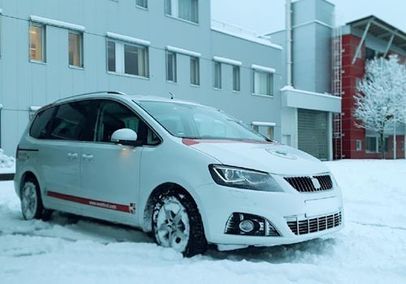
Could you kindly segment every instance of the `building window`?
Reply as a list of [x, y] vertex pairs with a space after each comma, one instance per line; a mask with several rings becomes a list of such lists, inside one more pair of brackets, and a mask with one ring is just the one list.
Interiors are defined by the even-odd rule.
[[147, 53], [146, 48], [130, 44], [124, 44], [124, 73], [127, 74], [140, 76], [144, 77], [148, 77], [147, 66]]
[[253, 91], [254, 94], [261, 95], [272, 96], [273, 82], [273, 74], [269, 72], [254, 70], [253, 75], [254, 78]]
[[376, 52], [376, 51], [370, 48], [366, 47], [365, 52], [365, 60], [370, 60], [374, 59]]
[[46, 61], [45, 56], [45, 26], [37, 23], [31, 23], [29, 30], [29, 52], [30, 60], [40, 62], [44, 62]]
[[116, 45], [114, 41], [108, 41], [107, 43], [107, 47], [108, 59], [107, 57], [108, 65], [108, 71], [115, 72], [116, 72]]
[[255, 124], [251, 124], [254, 131], [255, 131], [261, 134], [269, 139], [273, 140], [274, 138], [274, 126], [260, 125]]
[[165, 0], [165, 13], [168, 15], [186, 20], [191, 22], [198, 23], [198, 0]]
[[177, 82], [177, 64], [176, 53], [174, 52], [167, 51], [166, 54], [166, 80], [172, 82]]
[[221, 63], [215, 61], [214, 64], [214, 85], [213, 83], [214, 88], [219, 89], [223, 88], [222, 87], [222, 72]]
[[148, 0], [136, 0], [136, 5], [143, 8], [148, 8]]
[[200, 85], [200, 73], [199, 58], [197, 57], [192, 57], [194, 56], [190, 57], [190, 83], [193, 85]]
[[365, 140], [366, 142], [366, 146], [365, 148], [367, 152], [371, 152], [374, 153], [378, 152], [378, 138], [374, 136], [367, 136]]
[[388, 137], [387, 136], [384, 140], [384, 150], [385, 152], [389, 152], [389, 150], [393, 150], [393, 146], [392, 148], [393, 143], [394, 142], [390, 143], [391, 141], [392, 140]]
[[233, 91], [240, 91], [240, 66], [232, 66], [233, 82]]
[[71, 31], [69, 31], [69, 65], [72, 66], [79, 67], [83, 67], [83, 33], [79, 32]]
[[357, 139], [356, 142], [356, 151], [362, 151], [362, 140]]
[[149, 68], [148, 51], [148, 47], [140, 45], [130, 43], [118, 42], [120, 41], [107, 40], [107, 65], [108, 71], [117, 73], [124, 74], [139, 76], [149, 78]]

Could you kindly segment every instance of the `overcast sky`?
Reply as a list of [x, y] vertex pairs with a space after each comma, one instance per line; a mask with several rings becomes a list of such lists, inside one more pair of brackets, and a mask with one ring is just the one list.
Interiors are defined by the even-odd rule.
[[[259, 34], [264, 34], [269, 32], [283, 29], [285, 22], [284, 18], [285, 12], [285, 0], [211, 0], [212, 9], [212, 18], [218, 20], [239, 26], [245, 29], [254, 31]], [[374, 15], [402, 30], [406, 32], [406, 0], [330, 0], [336, 7], [336, 23], [341, 24], [370, 15]]]

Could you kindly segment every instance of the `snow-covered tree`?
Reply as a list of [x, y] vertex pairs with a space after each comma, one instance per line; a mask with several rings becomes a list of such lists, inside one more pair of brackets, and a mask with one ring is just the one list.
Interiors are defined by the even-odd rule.
[[359, 83], [357, 87], [358, 93], [354, 96], [355, 102], [355, 107], [354, 116], [358, 121], [356, 126], [375, 131], [379, 134], [380, 140], [380, 152], [384, 154], [385, 145], [384, 144], [384, 131], [387, 126], [396, 122], [405, 122], [406, 116], [406, 69], [405, 65], [399, 63], [399, 58], [395, 55], [391, 55], [388, 59], [382, 58], [376, 58], [367, 62], [365, 77]]

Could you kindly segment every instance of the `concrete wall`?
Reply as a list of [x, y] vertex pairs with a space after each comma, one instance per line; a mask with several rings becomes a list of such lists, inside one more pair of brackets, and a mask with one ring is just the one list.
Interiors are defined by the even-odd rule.
[[293, 62], [293, 80], [295, 88], [308, 91], [322, 93], [331, 93], [330, 83], [331, 79], [331, 42], [332, 28], [334, 5], [327, 1], [321, 0], [304, 0], [293, 2], [292, 8], [293, 12], [292, 18]]
[[[56, 0], [19, 1], [11, 0], [0, 0], [1, 18], [0, 101], [3, 106], [1, 113], [1, 146], [9, 155], [13, 154], [21, 134], [27, 125], [29, 115], [28, 111], [31, 106], [41, 106], [60, 98], [80, 93], [98, 90], [117, 90], [133, 94], [168, 96], [171, 91], [176, 98], [185, 99], [221, 108], [248, 123], [255, 121], [276, 122], [275, 137], [280, 141], [280, 95], [279, 90], [282, 86], [281, 63], [282, 49], [211, 30], [210, 1], [199, 0], [199, 23], [195, 24], [165, 15], [163, 1], [148, 1], [148, 9], [137, 8], [134, 0], [74, 0], [70, 1]], [[150, 77], [146, 78], [107, 73], [106, 64], [106, 32], [111, 32], [152, 42], [149, 47], [149, 61]], [[46, 30], [46, 63], [33, 63], [28, 60], [28, 38], [29, 20], [32, 15], [84, 26], [84, 69], [70, 68], [68, 64], [68, 29], [47, 25]], [[165, 49], [168, 45], [200, 53], [200, 86], [191, 86], [190, 81], [189, 55], [177, 55], [178, 83], [166, 82], [165, 71]], [[223, 63], [223, 90], [213, 89], [213, 56], [219, 56], [241, 61], [241, 91], [233, 92], [231, 88], [231, 66]], [[262, 65], [276, 69], [274, 76], [274, 97], [252, 96], [252, 64]]]
[[[332, 30], [334, 19], [334, 5], [328, 1], [322, 0], [300, 0], [292, 2], [292, 73], [293, 86], [285, 88], [281, 91], [282, 103], [282, 142], [293, 146], [298, 147], [299, 143], [299, 119], [298, 110], [304, 109], [328, 112], [326, 124], [330, 127], [327, 130], [328, 134], [326, 138], [329, 142], [329, 151], [324, 155], [332, 159], [332, 143], [331, 112], [340, 112], [341, 108], [341, 99], [326, 94], [331, 92], [331, 42]], [[286, 31], [282, 30], [268, 35], [273, 41], [284, 47], [286, 46]], [[285, 84], [287, 76], [286, 71], [286, 54], [282, 54], [282, 58], [285, 62], [282, 66], [282, 72]]]

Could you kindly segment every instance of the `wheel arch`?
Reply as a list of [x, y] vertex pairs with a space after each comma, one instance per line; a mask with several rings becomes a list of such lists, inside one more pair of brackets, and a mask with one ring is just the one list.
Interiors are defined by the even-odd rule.
[[21, 176], [19, 186], [19, 196], [21, 196], [21, 191], [24, 184], [27, 180], [30, 180], [36, 183], [36, 184], [39, 188], [39, 182], [37, 176], [31, 171], [25, 171]]
[[145, 205], [143, 212], [142, 227], [145, 232], [152, 232], [152, 215], [153, 207], [155, 203], [158, 199], [160, 195], [166, 192], [171, 191], [175, 191], [185, 195], [193, 202], [197, 209], [199, 213], [202, 220], [204, 227], [204, 222], [201, 210], [198, 203], [191, 193], [184, 187], [176, 183], [167, 182], [157, 186], [151, 193], [148, 198]]

